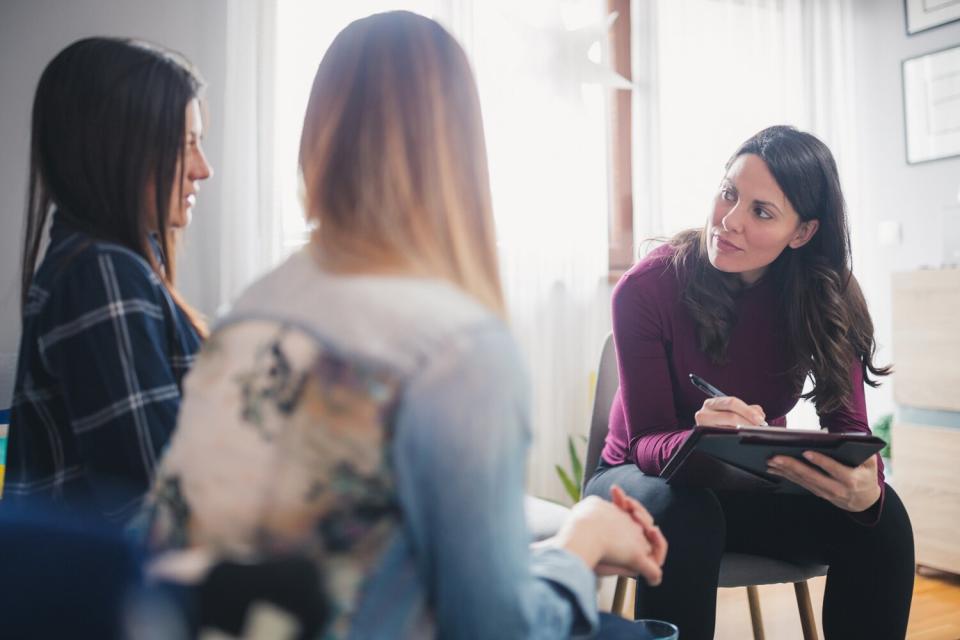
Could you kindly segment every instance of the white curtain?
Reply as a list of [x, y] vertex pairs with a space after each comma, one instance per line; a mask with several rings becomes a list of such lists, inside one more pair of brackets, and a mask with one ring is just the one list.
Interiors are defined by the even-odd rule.
[[604, 64], [606, 25], [605, 2], [486, 2], [455, 1], [442, 6], [438, 16], [465, 45], [477, 76], [486, 133], [501, 266], [511, 326], [527, 359], [532, 378], [534, 443], [529, 458], [528, 488], [531, 493], [556, 500], [566, 499], [554, 465], [568, 467], [567, 438], [572, 435], [581, 454], [585, 448], [580, 437], [588, 432], [592, 397], [592, 381], [604, 335], [609, 331], [607, 114], [610, 86], [620, 84]]
[[278, 97], [275, 90], [276, 0], [228, 0], [226, 7], [226, 79], [223, 105], [218, 105], [218, 117], [223, 117], [225, 135], [223, 160], [217, 170], [220, 176], [222, 209], [219, 216], [219, 275], [215, 298], [217, 307], [223, 309], [250, 283], [279, 260], [281, 253], [281, 220], [277, 214], [280, 192], [275, 187], [278, 177], [274, 168], [274, 106]]

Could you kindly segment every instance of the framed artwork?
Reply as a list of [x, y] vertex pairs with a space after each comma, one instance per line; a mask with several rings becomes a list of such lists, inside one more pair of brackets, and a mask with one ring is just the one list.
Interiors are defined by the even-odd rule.
[[907, 34], [911, 35], [955, 21], [960, 20], [960, 0], [904, 0]]
[[904, 60], [902, 66], [904, 117], [907, 163], [913, 164], [960, 155], [960, 45]]

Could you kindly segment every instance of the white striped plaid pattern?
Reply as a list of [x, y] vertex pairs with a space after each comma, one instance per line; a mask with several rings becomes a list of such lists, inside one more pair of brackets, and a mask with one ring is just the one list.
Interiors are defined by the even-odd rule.
[[108, 520], [122, 520], [136, 511], [151, 482], [156, 464], [174, 426], [179, 406], [181, 382], [199, 347], [199, 338], [144, 259], [123, 247], [98, 241], [54, 223], [50, 248], [34, 278], [25, 308], [7, 456], [6, 498], [43, 499], [82, 509], [92, 509]]

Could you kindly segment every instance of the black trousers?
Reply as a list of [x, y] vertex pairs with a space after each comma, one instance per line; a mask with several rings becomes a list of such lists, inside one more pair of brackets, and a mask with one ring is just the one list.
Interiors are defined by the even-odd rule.
[[644, 475], [633, 463], [610, 467], [601, 463], [585, 492], [609, 499], [610, 488], [615, 483], [643, 504], [658, 522], [669, 544], [662, 585], [653, 588], [638, 580], [636, 611], [639, 617], [663, 619], [678, 625], [683, 640], [709, 640], [713, 639], [719, 569], [722, 554], [726, 551], [748, 553], [803, 563], [829, 564], [822, 616], [826, 640], [901, 639], [905, 637], [914, 581], [914, 548], [911, 524], [902, 502], [888, 485], [879, 522], [871, 527], [859, 523], [848, 513], [813, 495], [775, 495], [713, 491], [706, 489], [672, 487], [659, 478]]

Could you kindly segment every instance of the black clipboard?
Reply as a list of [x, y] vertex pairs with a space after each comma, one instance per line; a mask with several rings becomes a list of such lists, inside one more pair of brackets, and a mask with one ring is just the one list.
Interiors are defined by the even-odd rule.
[[885, 441], [875, 436], [863, 433], [832, 433], [823, 431], [793, 430], [776, 427], [748, 427], [730, 428], [697, 426], [668, 462], [660, 474], [671, 485], [701, 487], [725, 490], [779, 493], [808, 493], [807, 490], [784, 478], [767, 473], [767, 460], [776, 455], [786, 455], [803, 461], [802, 452], [810, 450], [820, 452], [848, 466], [858, 466], [885, 446]]

